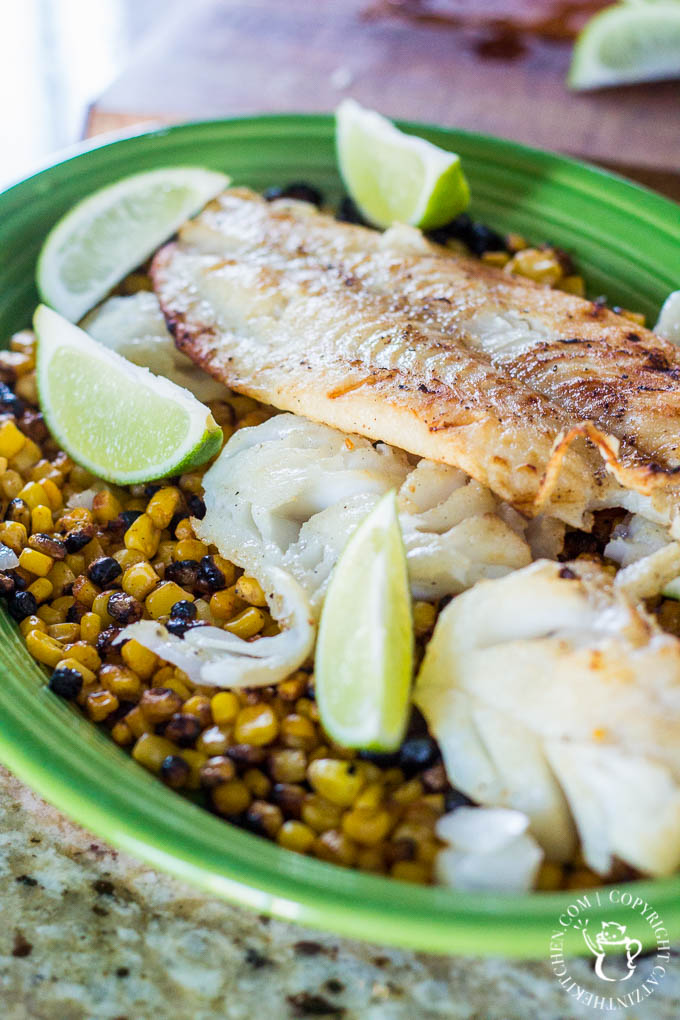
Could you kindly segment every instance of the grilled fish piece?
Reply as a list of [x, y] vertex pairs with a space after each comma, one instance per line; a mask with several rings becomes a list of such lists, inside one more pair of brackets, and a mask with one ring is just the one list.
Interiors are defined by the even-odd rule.
[[152, 275], [163, 312], [179, 348], [226, 385], [272, 405], [461, 469], [529, 516], [544, 510], [572, 525], [588, 526], [590, 510], [615, 504], [646, 513], [664, 523], [672, 521], [680, 492], [680, 353], [670, 344], [592, 302], [550, 290], [431, 244], [415, 229], [399, 226], [384, 233], [338, 222], [303, 203], [281, 200], [270, 204], [246, 189], [231, 189], [214, 201], [153, 259]]

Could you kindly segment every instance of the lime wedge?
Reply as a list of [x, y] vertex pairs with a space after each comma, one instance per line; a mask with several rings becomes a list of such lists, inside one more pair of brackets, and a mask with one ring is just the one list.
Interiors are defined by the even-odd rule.
[[95, 192], [77, 204], [58, 221], [46, 238], [38, 260], [37, 285], [42, 299], [67, 318], [75, 322], [97, 303], [128, 273], [148, 258], [160, 244], [174, 233], [185, 220], [197, 212], [228, 185], [229, 178], [220, 173], [192, 167], [161, 168], [130, 176]]
[[587, 89], [676, 77], [680, 77], [680, 4], [675, 0], [655, 0], [655, 2], [619, 3], [602, 11], [588, 22], [577, 39], [568, 78], [569, 85], [575, 89]]
[[94, 341], [83, 331], [46, 306], [40, 305], [34, 315], [34, 327], [38, 336], [37, 377], [41, 406], [50, 430], [72, 458], [101, 478], [121, 484], [142, 482], [177, 474], [205, 462], [221, 448], [222, 435], [209, 410], [186, 390], [130, 362]]
[[363, 108], [353, 100], [345, 99], [336, 110], [336, 149], [341, 173], [347, 189], [366, 220], [380, 227], [387, 227], [396, 221], [432, 229], [447, 223], [469, 205], [469, 188], [458, 155], [444, 150], [419, 137], [405, 134], [380, 114]]
[[322, 725], [331, 738], [343, 746], [388, 751], [400, 746], [408, 719], [413, 659], [413, 634], [410, 590], [404, 549], [397, 513], [395, 492], [386, 494], [354, 533], [340, 557], [332, 575], [321, 616], [316, 651], [315, 676], [316, 693]]

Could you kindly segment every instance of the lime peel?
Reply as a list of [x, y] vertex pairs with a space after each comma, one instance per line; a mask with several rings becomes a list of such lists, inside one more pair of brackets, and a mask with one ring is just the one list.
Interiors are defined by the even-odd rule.
[[139, 483], [180, 473], [203, 463], [219, 451], [223, 436], [210, 411], [185, 389], [130, 362], [93, 340], [82, 330], [45, 305], [40, 305], [33, 318], [38, 339], [36, 375], [41, 407], [50, 430], [71, 457], [100, 478], [120, 484]]
[[426, 229], [433, 229], [447, 223], [468, 206], [470, 198], [469, 187], [457, 154], [444, 150], [422, 138], [404, 133], [382, 115], [362, 107], [352, 99], [345, 99], [336, 110], [336, 144], [339, 167], [346, 187], [366, 220], [379, 227], [389, 227], [394, 221], [403, 222]]
[[320, 621], [315, 661], [315, 688], [322, 725], [331, 738], [342, 746], [390, 752], [400, 746], [408, 722], [414, 646], [410, 588], [404, 547], [397, 513], [396, 494], [393, 490], [384, 496], [353, 534], [338, 561], [332, 574]]
[[42, 300], [73, 322], [78, 321], [130, 272], [142, 263], [189, 218], [228, 186], [229, 178], [222, 173], [195, 167], [167, 167], [128, 176], [98, 190], [75, 205], [56, 223], [45, 240], [38, 259], [36, 282]]

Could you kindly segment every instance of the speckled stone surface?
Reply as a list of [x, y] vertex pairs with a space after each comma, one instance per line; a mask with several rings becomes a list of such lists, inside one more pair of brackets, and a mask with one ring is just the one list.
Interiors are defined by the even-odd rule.
[[[602, 1014], [569, 1001], [546, 963], [435, 957], [359, 943], [263, 918], [209, 897], [112, 849], [74, 825], [0, 768], [0, 1003], [3, 1020], [289, 1020], [322, 1016], [335, 1020], [534, 1020], [567, 1020]], [[641, 1020], [676, 1020], [680, 1013], [680, 954], [673, 954], [669, 974], [651, 1000], [624, 1015]], [[571, 970], [576, 980], [592, 985], [592, 971], [587, 961], [575, 961]]]

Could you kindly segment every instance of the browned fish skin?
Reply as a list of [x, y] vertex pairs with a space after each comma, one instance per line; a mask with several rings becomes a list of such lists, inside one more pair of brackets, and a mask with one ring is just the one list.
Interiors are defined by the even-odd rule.
[[[623, 483], [646, 493], [661, 479], [668, 488], [674, 480], [666, 475], [680, 464], [680, 359], [675, 348], [625, 319], [581, 299], [547, 289], [427, 243], [418, 232], [402, 227], [384, 234], [338, 222], [301, 203], [267, 203], [250, 191], [229, 190], [180, 231], [180, 241], [160, 250], [151, 271], [163, 311], [181, 349], [232, 388], [284, 409], [462, 468], [526, 513], [532, 513], [556, 436], [587, 419], [621, 440], [621, 461], [633, 469]], [[571, 524], [581, 524], [588, 509], [613, 501], [616, 484], [593, 448], [579, 438], [563, 455], [549, 510]], [[658, 510], [670, 517], [670, 492], [654, 496]]]

